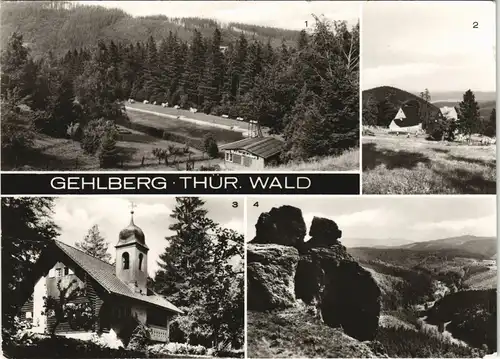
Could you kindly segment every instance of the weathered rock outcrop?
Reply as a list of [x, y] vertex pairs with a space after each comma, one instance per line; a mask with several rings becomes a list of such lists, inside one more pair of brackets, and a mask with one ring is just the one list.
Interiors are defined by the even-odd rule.
[[309, 232], [311, 238], [307, 243], [308, 248], [316, 247], [327, 247], [339, 244], [338, 239], [342, 237], [342, 232], [334, 221], [326, 218], [314, 217], [312, 221], [311, 226]]
[[303, 246], [306, 233], [306, 226], [300, 209], [292, 206], [285, 205], [278, 208], [272, 208], [270, 212], [265, 212], [260, 215], [256, 226], [256, 236], [250, 243], [259, 243], [263, 244], [270, 243], [278, 244], [300, 248]]
[[[325, 324], [332, 327], [342, 327], [345, 333], [359, 340], [372, 340], [377, 332], [380, 310], [380, 290], [370, 273], [361, 267], [338, 241], [342, 233], [335, 222], [329, 219], [314, 217], [309, 233], [312, 238], [304, 244], [305, 226], [300, 209], [288, 206], [284, 206], [261, 215], [256, 226], [257, 232], [256, 238], [248, 246], [248, 309], [253, 310], [263, 310], [289, 307], [295, 305], [295, 299], [300, 299], [308, 305], [316, 308], [316, 312]], [[294, 213], [294, 218], [286, 220], [283, 213]]]
[[270, 244], [248, 244], [247, 246], [247, 269], [248, 299], [248, 309], [261, 311], [266, 310], [290, 307], [294, 305], [296, 300], [294, 284], [296, 268], [299, 260], [299, 253], [294, 247]]

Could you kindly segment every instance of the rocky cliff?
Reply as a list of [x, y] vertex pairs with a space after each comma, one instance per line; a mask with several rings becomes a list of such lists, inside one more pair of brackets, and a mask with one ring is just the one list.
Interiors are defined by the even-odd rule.
[[314, 217], [309, 232], [310, 240], [305, 243], [306, 226], [300, 209], [290, 206], [283, 206], [261, 214], [256, 225], [256, 236], [247, 246], [248, 277], [248, 309], [252, 311], [265, 311], [275, 309], [296, 308], [301, 306], [300, 302], [305, 303], [305, 308], [323, 323], [332, 328], [342, 328], [344, 333], [359, 340], [372, 340], [377, 332], [380, 310], [380, 290], [370, 273], [361, 267], [347, 252], [345, 247], [339, 242], [342, 232], [333, 220]]

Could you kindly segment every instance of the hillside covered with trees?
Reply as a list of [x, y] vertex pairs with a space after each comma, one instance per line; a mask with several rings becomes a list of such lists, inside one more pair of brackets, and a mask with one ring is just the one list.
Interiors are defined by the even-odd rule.
[[[214, 21], [188, 19], [182, 30], [161, 26], [163, 32], [153, 31], [138, 37], [122, 37], [108, 31], [125, 19], [132, 21], [172, 22], [161, 17], [147, 20], [132, 18], [118, 11], [94, 7], [28, 3], [13, 5], [15, 10], [4, 9], [1, 15], [19, 21], [2, 54], [2, 96], [3, 106], [2, 126], [8, 136], [2, 136], [2, 150], [7, 161], [13, 162], [12, 166], [23, 166], [22, 153], [31, 148], [37, 132], [59, 138], [70, 138], [80, 142], [85, 153], [99, 156], [102, 167], [117, 167], [121, 160], [116, 148], [117, 133], [115, 125], [127, 121], [123, 101], [129, 98], [179, 106], [185, 109], [193, 107], [208, 114], [244, 117], [246, 121], [256, 121], [286, 141], [282, 160], [307, 160], [314, 157], [334, 156], [359, 145], [359, 25], [351, 28], [344, 22], [317, 18], [314, 31], [296, 33], [251, 26], [256, 32], [267, 35], [253, 36], [239, 32], [237, 38], [231, 28], [220, 28]], [[64, 41], [54, 35], [52, 42], [42, 45], [33, 35], [64, 30]], [[293, 42], [282, 41], [276, 46], [276, 37], [286, 40], [295, 37]], [[57, 13], [63, 14], [62, 20], [52, 21]], [[37, 53], [43, 46], [43, 54]]]
[[[459, 133], [469, 137], [474, 133], [492, 137], [496, 136], [496, 118], [495, 103], [491, 101], [480, 103], [476, 100], [474, 92], [468, 89], [463, 95], [463, 101], [454, 103], [444, 102], [431, 103], [431, 94], [427, 88], [419, 96], [403, 90], [389, 86], [382, 86], [363, 91], [362, 97], [363, 107], [363, 125], [372, 126], [388, 127], [402, 106], [409, 106], [414, 108], [422, 122], [422, 129], [426, 132], [430, 139], [437, 140], [445, 139], [451, 141], [455, 140], [455, 135]], [[453, 121], [442, 116], [439, 106], [451, 106], [455, 108], [458, 116], [458, 121]]]

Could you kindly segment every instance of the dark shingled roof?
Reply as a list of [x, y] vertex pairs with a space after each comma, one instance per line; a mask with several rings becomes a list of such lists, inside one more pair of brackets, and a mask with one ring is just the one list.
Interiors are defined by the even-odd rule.
[[257, 156], [264, 158], [268, 158], [275, 155], [279, 153], [283, 150], [284, 142], [278, 139], [271, 137], [256, 137], [252, 138], [248, 138], [231, 143], [221, 146], [220, 150], [242, 150], [247, 151]]
[[58, 248], [59, 248], [106, 290], [111, 293], [155, 305], [176, 313], [183, 313], [180, 309], [161, 296], [153, 292], [152, 295], [145, 295], [136, 293], [116, 276], [114, 266], [99, 259], [91, 256], [73, 247], [56, 240], [54, 242]]
[[[422, 121], [419, 115], [419, 111], [420, 103], [416, 100], [409, 100], [401, 106], [402, 111], [403, 110], [405, 117], [404, 119], [394, 119], [395, 124], [400, 127], [407, 127], [419, 125]], [[441, 111], [435, 106], [429, 103], [428, 104], [428, 109], [430, 117], [436, 117], [434, 116], [440, 117], [442, 116]]]

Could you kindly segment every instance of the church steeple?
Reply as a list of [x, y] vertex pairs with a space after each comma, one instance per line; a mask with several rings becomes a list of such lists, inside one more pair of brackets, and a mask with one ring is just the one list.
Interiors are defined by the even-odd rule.
[[115, 247], [116, 249], [115, 272], [117, 277], [131, 287], [132, 290], [143, 294], [147, 294], [147, 254], [149, 250], [145, 242], [145, 237], [143, 231], [134, 222], [134, 212], [135, 204], [131, 202], [130, 222], [127, 227], [120, 231], [118, 242]]

